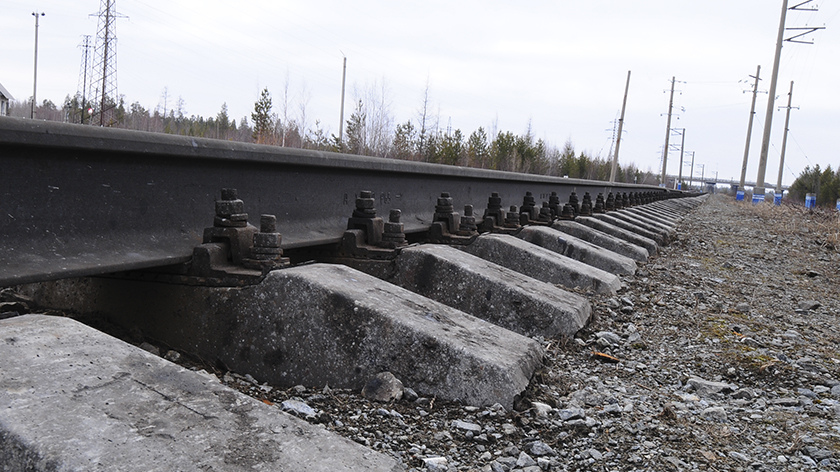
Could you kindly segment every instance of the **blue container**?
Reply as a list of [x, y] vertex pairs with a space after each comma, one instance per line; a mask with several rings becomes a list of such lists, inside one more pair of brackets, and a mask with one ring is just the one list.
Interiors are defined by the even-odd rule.
[[736, 193], [736, 201], [743, 201], [745, 197], [745, 192], [742, 190], [738, 190]]
[[780, 206], [782, 201], [782, 194], [776, 194], [774, 197], [774, 203], [776, 206]]
[[840, 210], [840, 199], [838, 199], [836, 203], [836, 208], [839, 212]]
[[816, 204], [816, 194], [808, 193], [807, 195], [806, 193], [805, 204], [806, 208], [815, 208]]
[[754, 204], [763, 203], [765, 199], [765, 195], [761, 194], [753, 194], [752, 199], [752, 203]]

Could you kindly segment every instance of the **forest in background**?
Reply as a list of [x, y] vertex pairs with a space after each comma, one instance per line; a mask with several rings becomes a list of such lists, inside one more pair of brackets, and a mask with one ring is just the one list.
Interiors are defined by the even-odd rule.
[[[357, 95], [348, 108], [341, 139], [323, 128], [320, 121], [307, 115], [306, 99], [293, 102], [287, 83], [277, 102], [267, 88], [263, 89], [249, 117], [242, 117], [238, 121], [229, 116], [227, 104], [223, 103], [216, 116], [188, 115], [185, 102], [179, 97], [174, 100], [165, 88], [159, 105], [148, 109], [137, 101], [130, 103], [122, 95], [117, 103], [106, 104], [107, 114], [102, 117], [105, 125], [110, 127], [297, 148], [506, 171], [607, 181], [610, 175], [611, 159], [585, 151], [576, 152], [571, 138], [560, 148], [535, 137], [528, 125], [522, 134], [480, 127], [468, 134], [459, 129], [441, 125], [439, 116], [433, 113], [427, 89], [416, 115], [401, 122], [396, 122], [389, 109], [386, 88], [374, 86]], [[67, 96], [61, 107], [46, 99], [35, 110], [36, 119], [99, 125], [100, 117], [80, 95]], [[616, 181], [657, 185], [660, 177], [650, 170], [642, 171], [632, 163], [620, 164]], [[10, 116], [29, 117], [31, 101], [11, 101], [9, 112]]]

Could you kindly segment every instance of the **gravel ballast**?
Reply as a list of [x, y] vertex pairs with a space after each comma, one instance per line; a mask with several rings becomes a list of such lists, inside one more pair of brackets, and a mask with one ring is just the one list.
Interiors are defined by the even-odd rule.
[[840, 246], [836, 246], [840, 225], [837, 214], [809, 212], [801, 207], [743, 204], [728, 196], [713, 195], [679, 224], [670, 244], [640, 267], [635, 276], [620, 276], [624, 288], [616, 295], [584, 293], [592, 304], [594, 321], [573, 338], [538, 339], [547, 353], [544, 363], [512, 410], [499, 406], [479, 408], [443, 402], [406, 388], [400, 399], [381, 403], [364, 398], [360, 392], [305, 385], [283, 390], [231, 372], [213, 371], [226, 384], [401, 461], [408, 470], [519, 472], [596, 470], [601, 471], [761, 471], [840, 470], [840, 282]]

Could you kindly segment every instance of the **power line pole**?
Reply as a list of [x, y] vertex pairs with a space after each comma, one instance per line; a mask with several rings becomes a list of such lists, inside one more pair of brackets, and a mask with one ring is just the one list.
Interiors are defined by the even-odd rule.
[[693, 180], [694, 172], [693, 174], [694, 165], [694, 161], [695, 151], [690, 151], [691, 157], [691, 168], [690, 187], [694, 186], [693, 185]]
[[[616, 119], [609, 122], [613, 125], [611, 130], [612, 134], [611, 135], [610, 147], [608, 152], [608, 156], [613, 157], [614, 155], [615, 145], [617, 133], [618, 123], [618, 119], [620, 115], [620, 112], [616, 112]], [[605, 131], [610, 131], [610, 129], [606, 129]]]
[[666, 178], [667, 161], [669, 144], [669, 139], [671, 131], [671, 119], [673, 106], [673, 102], [675, 82], [675, 77], [672, 77], [671, 84], [669, 106], [667, 117], [665, 144], [663, 152], [663, 159], [660, 186], [664, 187], [667, 185]]
[[783, 138], [780, 161], [776, 191], [777, 193], [782, 194], [782, 181], [787, 139], [788, 135], [791, 106], [794, 81], [791, 81], [791, 83], [787, 108]]
[[343, 60], [342, 86], [341, 93], [340, 117], [339, 128], [339, 143], [343, 143], [344, 114], [345, 94], [346, 72], [346, 68], [347, 60], [346, 55]]
[[685, 135], [686, 131], [683, 127], [681, 133], [680, 157], [679, 173], [677, 182], [675, 182], [674, 189], [677, 189], [678, 185], [682, 182], [682, 173], [683, 163], [684, 151]]
[[788, 9], [801, 11], [817, 11], [817, 8], [805, 9], [800, 7], [812, 1], [813, 0], [806, 0], [790, 8], [788, 8], [788, 0], [783, 0], [780, 21], [774, 58], [774, 62], [769, 93], [768, 105], [767, 106], [764, 132], [763, 137], [756, 184], [754, 191], [753, 200], [755, 202], [763, 201], [765, 193], [765, 179], [767, 159], [771, 130], [772, 119], [781, 52], [782, 46], [784, 41], [796, 42], [810, 44], [810, 43], [795, 39], [825, 27], [789, 28], [792, 30], [808, 30], [787, 39], [784, 38], [786, 15]]
[[45, 16], [45, 13], [40, 12], [40, 14], [37, 10], [31, 14], [35, 17], [35, 38], [34, 61], [34, 71], [33, 88], [33, 92], [30, 115], [30, 119], [34, 119], [36, 102], [37, 80], [37, 69], [38, 47], [38, 40], [39, 18]]
[[610, 183], [614, 183], [616, 178], [618, 162], [619, 150], [625, 114], [627, 97], [628, 95], [631, 71], [628, 72], [623, 101], [621, 115], [618, 126], [618, 131], [611, 170], [610, 179]]
[[751, 135], [755, 112], [756, 99], [758, 92], [758, 85], [761, 67], [762, 66], [758, 65], [756, 75], [752, 76], [755, 80], [753, 90], [753, 95], [751, 103], [751, 108], [748, 126], [745, 149], [741, 173], [740, 176], [739, 186], [737, 190], [740, 194], [741, 200], [743, 197], [743, 193], [745, 189], [745, 180], [748, 162], [748, 158], [750, 146]]
[[[91, 39], [91, 35], [83, 35], [83, 42], [79, 45], [83, 50], [82, 61], [80, 69], [79, 85], [77, 87], [77, 97], [81, 99], [80, 110], [81, 108], [81, 124], [85, 124], [85, 115], [87, 108], [87, 87], [89, 64], [89, 55], [91, 47], [90, 41]], [[81, 96], [78, 95], [81, 90]]]
[[781, 51], [784, 38], [785, 23], [788, 6], [788, 0], [783, 0], [779, 29], [778, 28], [777, 40], [767, 106], [762, 143], [760, 154], [758, 170], [753, 197], [754, 202], [764, 200], [765, 190], [764, 184], [772, 121], [777, 81]]

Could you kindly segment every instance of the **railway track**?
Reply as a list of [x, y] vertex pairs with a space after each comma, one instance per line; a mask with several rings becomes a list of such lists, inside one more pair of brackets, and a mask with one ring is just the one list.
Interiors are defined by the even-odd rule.
[[474, 405], [512, 405], [541, 361], [542, 349], [531, 337], [573, 336], [592, 316], [586, 292], [614, 293], [621, 288], [618, 274], [631, 274], [670, 239], [675, 223], [703, 200], [703, 196], [632, 184], [617, 184], [480, 170], [172, 136], [0, 118], [1, 163], [7, 183], [0, 206], [0, 286], [14, 286], [40, 306], [102, 317], [155, 341], [277, 386], [324, 385], [360, 389], [377, 374], [388, 370], [419, 393]]

